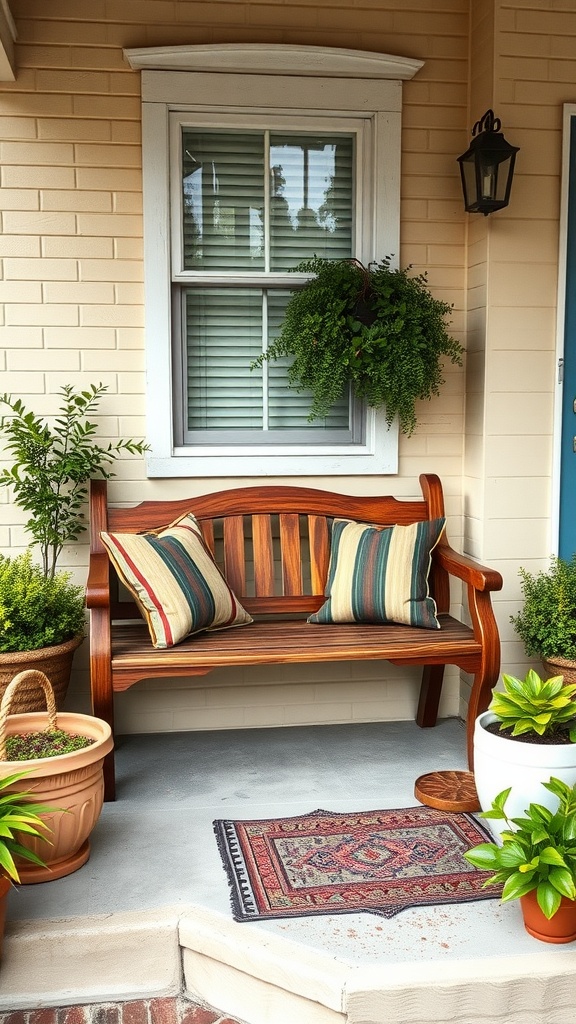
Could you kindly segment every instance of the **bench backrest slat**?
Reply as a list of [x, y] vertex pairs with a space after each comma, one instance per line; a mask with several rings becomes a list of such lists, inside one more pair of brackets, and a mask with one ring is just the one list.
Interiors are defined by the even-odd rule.
[[303, 594], [303, 582], [300, 525], [300, 517], [294, 513], [284, 513], [279, 516], [280, 546], [282, 569], [283, 592], [286, 597]]
[[253, 563], [255, 592], [257, 597], [267, 597], [274, 596], [275, 591], [274, 578], [274, 556], [271, 517], [267, 515], [259, 514], [252, 516]]
[[[231, 516], [225, 518], [223, 522], [223, 535], [224, 555], [223, 559], [224, 573], [231, 587], [238, 596], [246, 593], [246, 573], [244, 527], [243, 516]], [[214, 520], [205, 520], [201, 523], [203, 531], [209, 524], [213, 533], [214, 527]]]
[[[162, 529], [189, 511], [197, 517], [206, 543], [238, 598], [252, 614], [304, 614], [317, 609], [323, 600], [329, 563], [331, 522], [335, 518], [352, 519], [381, 526], [406, 525], [442, 514], [443, 506], [442, 490], [438, 477], [422, 477], [424, 498], [402, 501], [390, 496], [354, 496], [304, 487], [269, 486], [237, 488], [188, 499], [144, 502], [132, 508], [106, 508], [106, 480], [92, 483], [91, 514], [94, 528], [91, 543], [93, 551], [104, 551], [98, 531], [139, 532]], [[444, 571], [436, 568], [431, 578], [442, 593]], [[130, 615], [130, 606], [124, 602], [120, 614]]]
[[308, 521], [310, 554], [311, 588], [313, 594], [323, 594], [328, 573], [330, 550], [329, 527], [327, 517], [309, 516]]
[[215, 556], [214, 524], [212, 520], [205, 520], [201, 525], [203, 538], [213, 557]]

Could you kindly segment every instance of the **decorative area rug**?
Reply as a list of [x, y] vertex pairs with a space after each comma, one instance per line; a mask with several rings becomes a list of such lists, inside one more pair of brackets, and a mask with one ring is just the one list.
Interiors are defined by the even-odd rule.
[[231, 888], [232, 915], [236, 921], [284, 918], [328, 914], [370, 912], [390, 918], [406, 908], [470, 901], [501, 897], [502, 885], [482, 886], [491, 873], [477, 870], [464, 859], [463, 853], [478, 843], [491, 840], [490, 832], [469, 814], [447, 812], [420, 805], [406, 808], [339, 814], [320, 809], [303, 816], [245, 821], [217, 820], [213, 823], [218, 846]]

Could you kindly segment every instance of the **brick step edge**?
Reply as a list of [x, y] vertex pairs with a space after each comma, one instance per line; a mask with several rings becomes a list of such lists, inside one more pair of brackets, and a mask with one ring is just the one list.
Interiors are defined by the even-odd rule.
[[144, 999], [125, 1002], [110, 1002], [74, 1005], [41, 1009], [6, 1011], [0, 1013], [0, 1024], [242, 1024], [242, 1022], [206, 1005], [189, 1000], [182, 996], [177, 997]]

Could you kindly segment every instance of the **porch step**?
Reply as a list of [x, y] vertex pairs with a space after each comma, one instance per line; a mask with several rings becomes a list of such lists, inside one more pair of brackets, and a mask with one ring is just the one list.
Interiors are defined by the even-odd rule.
[[534, 952], [510, 957], [490, 955], [472, 960], [448, 959], [357, 965], [340, 956], [317, 951], [252, 923], [236, 923], [225, 915], [200, 906], [180, 905], [153, 911], [112, 914], [48, 921], [14, 922], [7, 926], [0, 975], [0, 1012], [29, 1011], [45, 1008], [184, 997], [193, 1003], [219, 1007], [228, 1024], [240, 1019], [248, 1024], [376, 1024], [508, 1024], [563, 1024], [576, 1018], [576, 948], [549, 947], [533, 939]]

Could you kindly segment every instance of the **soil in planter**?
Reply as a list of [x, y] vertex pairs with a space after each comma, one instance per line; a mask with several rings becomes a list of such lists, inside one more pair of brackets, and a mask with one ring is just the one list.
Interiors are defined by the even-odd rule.
[[505, 729], [501, 730], [498, 722], [492, 722], [484, 726], [485, 730], [490, 733], [507, 739], [511, 739], [515, 742], [520, 742], [541, 745], [567, 745], [572, 744], [568, 728], [558, 728], [546, 734], [542, 735], [533, 732], [512, 736], [513, 726], [506, 727]]
[[62, 730], [56, 729], [9, 736], [6, 741], [7, 761], [22, 761], [42, 758], [53, 757], [82, 749], [93, 744], [94, 739], [80, 735], [68, 733]]

